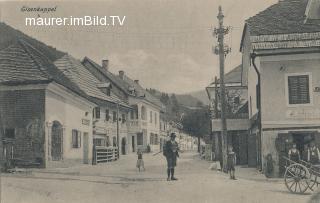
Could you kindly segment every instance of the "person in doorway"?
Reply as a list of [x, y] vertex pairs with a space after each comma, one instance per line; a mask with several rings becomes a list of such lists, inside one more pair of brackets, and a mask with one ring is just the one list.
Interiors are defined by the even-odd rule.
[[288, 155], [289, 159], [295, 162], [299, 163], [301, 158], [299, 150], [296, 148], [296, 144], [295, 143], [291, 146], [293, 147], [288, 151]]
[[140, 173], [141, 169], [143, 169], [145, 171], [144, 163], [143, 158], [143, 154], [141, 150], [142, 149], [138, 149], [137, 154], [138, 158], [136, 166], [138, 169]]
[[307, 157], [308, 159], [306, 160], [312, 164], [316, 165], [319, 164], [320, 158], [320, 153], [318, 147], [317, 148], [315, 144], [313, 141], [310, 145], [310, 148], [308, 150], [308, 157]]
[[177, 178], [175, 178], [174, 174], [177, 161], [177, 157], [179, 157], [179, 153], [178, 152], [179, 148], [178, 147], [178, 143], [175, 141], [176, 135], [175, 133], [171, 133], [170, 136], [170, 140], [167, 141], [164, 146], [163, 150], [163, 154], [166, 158], [167, 162], [167, 181], [173, 180], [177, 180]]
[[233, 152], [233, 147], [231, 146], [228, 147], [227, 162], [227, 169], [230, 175], [230, 179], [236, 180], [235, 175], [235, 169], [236, 159], [236, 155], [234, 151]]

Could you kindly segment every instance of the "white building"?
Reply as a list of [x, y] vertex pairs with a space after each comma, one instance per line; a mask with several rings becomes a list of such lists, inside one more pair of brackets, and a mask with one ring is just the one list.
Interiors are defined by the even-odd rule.
[[119, 75], [115, 75], [108, 70], [108, 66], [101, 66], [86, 57], [82, 62], [93, 75], [101, 82], [107, 82], [112, 84], [112, 88], [117, 96], [125, 100], [127, 100], [132, 109], [128, 118], [128, 135], [127, 139], [129, 148], [129, 151], [135, 152], [139, 148], [147, 150], [149, 145], [151, 151], [158, 151], [160, 148], [160, 144], [159, 140], [160, 136], [160, 114], [163, 108], [162, 103], [148, 92], [140, 85], [138, 80], [133, 80], [126, 76], [124, 71], [119, 71]]

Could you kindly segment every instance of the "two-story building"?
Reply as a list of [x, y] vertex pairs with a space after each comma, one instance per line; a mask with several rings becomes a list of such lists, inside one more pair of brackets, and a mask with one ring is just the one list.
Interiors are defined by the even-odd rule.
[[267, 161], [266, 156], [272, 157], [274, 168], [272, 172], [274, 176], [280, 175], [285, 171], [283, 156], [287, 156], [288, 150], [294, 142], [304, 158], [308, 144], [313, 141], [319, 146], [320, 142], [320, 71], [319, 67], [320, 59], [320, 17], [319, 13], [320, 3], [316, 0], [283, 0], [247, 20], [244, 27], [241, 45], [243, 68], [243, 84], [248, 86], [248, 99], [249, 117], [251, 121], [250, 134], [256, 137], [257, 155], [257, 163], [265, 172]]
[[[228, 145], [232, 145], [234, 150], [237, 155], [237, 163], [244, 165], [255, 166], [255, 157], [251, 157], [251, 150], [254, 150], [251, 145], [247, 143], [250, 142], [250, 138], [248, 138], [249, 122], [248, 111], [248, 104], [247, 95], [248, 93], [247, 86], [242, 84], [242, 65], [239, 65], [226, 74], [224, 78], [225, 83], [226, 99], [226, 110], [227, 136]], [[219, 92], [220, 84], [220, 80], [217, 80], [209, 85], [206, 89], [210, 102], [212, 117], [211, 123], [212, 129], [212, 133], [210, 139], [208, 139], [207, 144], [211, 143], [210, 149], [211, 147], [217, 160], [221, 159], [221, 155], [222, 151], [221, 146], [221, 131], [222, 129], [220, 104], [220, 90]]]
[[78, 163], [91, 163], [92, 151], [92, 110], [97, 105], [90, 101], [86, 94], [75, 84], [68, 78], [41, 52], [25, 41], [21, 40], [0, 51], [0, 97], [1, 139], [5, 153], [5, 157], [15, 162], [16, 165], [31, 165], [39, 167], [47, 167], [67, 165]]
[[[120, 154], [126, 154], [128, 150], [127, 133], [128, 135], [127, 122], [128, 112], [131, 110], [130, 106], [119, 98], [112, 90], [112, 84], [107, 82], [105, 83], [101, 82], [78, 60], [69, 55], [66, 55], [54, 62], [54, 63], [61, 71], [67, 77], [88, 95], [89, 99], [97, 105], [93, 110], [93, 142], [95, 146], [111, 146], [116, 147], [119, 145]], [[108, 66], [106, 60], [103, 65]]]
[[119, 97], [127, 100], [132, 109], [128, 118], [128, 137], [127, 137], [129, 149], [130, 151], [135, 152], [139, 148], [146, 150], [150, 147], [150, 150], [158, 151], [160, 148], [160, 144], [159, 140], [160, 136], [160, 114], [162, 110], [163, 106], [161, 102], [147, 91], [140, 85], [138, 80], [133, 80], [126, 76], [124, 71], [119, 71], [119, 75], [115, 75], [109, 71], [108, 67], [99, 65], [87, 57], [86, 56], [82, 62], [85, 67], [101, 82], [108, 82], [112, 85], [115, 92]]

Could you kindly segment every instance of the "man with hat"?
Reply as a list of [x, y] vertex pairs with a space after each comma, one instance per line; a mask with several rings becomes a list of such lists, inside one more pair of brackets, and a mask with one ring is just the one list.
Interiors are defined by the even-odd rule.
[[167, 181], [173, 180], [177, 180], [178, 179], [174, 177], [174, 167], [176, 166], [177, 158], [177, 157], [179, 157], [178, 149], [179, 151], [178, 144], [175, 140], [176, 136], [176, 134], [175, 133], [171, 133], [170, 136], [170, 140], [168, 140], [165, 144], [163, 148], [163, 154], [166, 158], [167, 162]]

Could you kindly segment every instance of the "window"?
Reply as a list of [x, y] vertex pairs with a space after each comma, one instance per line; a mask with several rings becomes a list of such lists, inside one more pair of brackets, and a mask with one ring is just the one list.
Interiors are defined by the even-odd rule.
[[159, 144], [158, 135], [156, 133], [154, 136], [154, 144], [157, 145]]
[[289, 104], [309, 104], [310, 102], [310, 94], [309, 79], [309, 75], [294, 75], [292, 76], [288, 76], [288, 94]]
[[117, 112], [113, 111], [113, 122], [116, 122], [117, 120]]
[[100, 108], [99, 107], [95, 107], [93, 111], [93, 117], [97, 119], [100, 119]]
[[152, 111], [150, 111], [150, 123], [152, 123]]
[[72, 132], [72, 148], [80, 148], [81, 146], [81, 132], [77, 130], [73, 129]]
[[14, 139], [15, 137], [15, 129], [11, 128], [6, 128], [5, 131], [5, 138]]
[[157, 114], [156, 112], [154, 117], [155, 117], [154, 121], [155, 119], [155, 124], [157, 124]]
[[152, 133], [150, 133], [150, 145], [154, 145], [154, 134]]
[[93, 145], [96, 146], [102, 146], [102, 139], [98, 138], [94, 138], [96, 139], [93, 139]]
[[110, 113], [108, 109], [106, 109], [105, 114], [106, 114], [105, 117], [106, 121], [109, 121], [110, 117], [109, 113]]
[[126, 115], [124, 114], [122, 114], [122, 123], [125, 123], [126, 121]]
[[134, 118], [134, 110], [130, 111], [130, 119], [133, 120]]
[[142, 106], [141, 109], [141, 118], [142, 120], [146, 120], [147, 115], [146, 108], [147, 107]]

